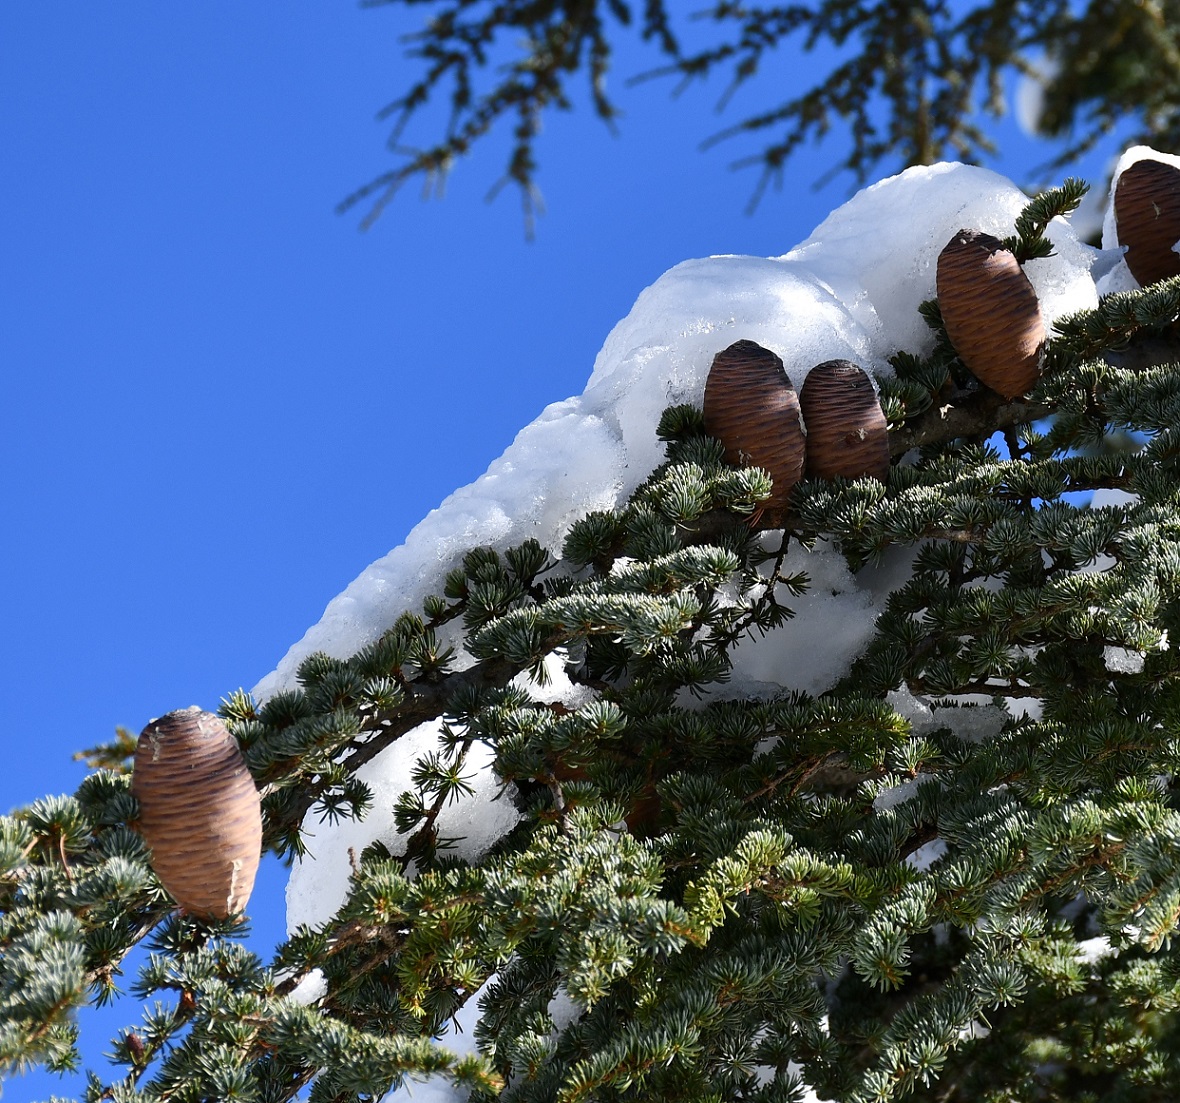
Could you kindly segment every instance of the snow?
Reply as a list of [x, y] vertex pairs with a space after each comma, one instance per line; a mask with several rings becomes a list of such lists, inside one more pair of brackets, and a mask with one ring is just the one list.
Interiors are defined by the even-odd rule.
[[[700, 403], [713, 355], [740, 338], [754, 340], [778, 354], [797, 388], [814, 365], [837, 357], [853, 360], [878, 379], [891, 374], [888, 358], [898, 351], [927, 352], [933, 339], [916, 308], [934, 295], [937, 255], [958, 229], [972, 228], [1005, 238], [1028, 197], [1009, 180], [985, 169], [952, 163], [912, 169], [865, 189], [833, 213], [803, 243], [778, 257], [718, 256], [681, 262], [640, 294], [629, 314], [610, 331], [582, 394], [548, 406], [476, 482], [456, 491], [414, 528], [404, 543], [362, 572], [254, 691], [260, 700], [293, 686], [300, 661], [317, 650], [344, 657], [377, 638], [403, 610], [417, 610], [472, 545], [506, 548], [532, 536], [557, 555], [572, 522], [587, 512], [618, 507], [665, 457], [654, 430], [662, 410], [672, 403]], [[881, 564], [852, 575], [838, 551], [822, 541], [809, 553], [792, 547], [785, 570], [806, 570], [813, 583], [784, 629], [739, 644], [734, 677], [724, 694], [787, 689], [821, 693], [841, 677], [869, 638], [886, 596], [909, 572], [912, 550], [892, 551]], [[416, 729], [367, 764], [358, 775], [375, 791], [373, 808], [364, 822], [305, 823], [309, 856], [294, 866], [288, 887], [288, 926], [324, 924], [345, 900], [353, 858], [374, 839], [398, 849], [393, 809], [417, 757], [438, 747], [436, 722]], [[1058, 218], [1048, 229], [1057, 254], [1025, 266], [1048, 323], [1098, 303], [1092, 266], [1116, 281], [1125, 265], [1110, 243], [1104, 253], [1083, 245], [1068, 223]], [[490, 768], [491, 751], [475, 748], [466, 772], [477, 793], [447, 808], [440, 826], [443, 835], [464, 837], [458, 852], [475, 858], [515, 823], [519, 815]], [[919, 734], [947, 726], [971, 741], [991, 738], [1010, 717], [998, 707], [938, 707], [900, 690], [889, 698]], [[528, 687], [538, 700], [559, 700], [576, 708], [586, 693], [567, 682], [556, 657], [548, 663], [549, 682]], [[439, 1078], [391, 1092], [390, 1103], [413, 1099], [440, 1103], [461, 1097]], [[932, 842], [911, 859], [921, 869], [943, 852]], [[913, 784], [877, 798], [884, 808], [911, 795]], [[477, 1004], [472, 998], [459, 1014], [469, 1038]]]
[[572, 999], [563, 987], [559, 987], [555, 995], [548, 1005], [547, 1012], [553, 1022], [556, 1029], [560, 1031], [580, 1018], [582, 1010]]
[[1112, 673], [1134, 674], [1139, 673], [1144, 669], [1146, 652], [1108, 645], [1104, 647], [1103, 658], [1105, 668]]
[[559, 649], [544, 659], [544, 678], [540, 684], [524, 674], [519, 675], [512, 683], [514, 687], [528, 690], [533, 700], [548, 704], [559, 703], [570, 709], [575, 709], [594, 700], [597, 696], [592, 687], [573, 684], [566, 673], [564, 652]]
[[877, 812], [889, 811], [899, 806], [917, 795], [923, 779], [919, 777], [908, 778], [894, 785], [882, 789], [873, 799], [873, 807]]
[[1057, 77], [1061, 70], [1061, 62], [1056, 58], [1043, 54], [1029, 61], [1029, 70], [1018, 79], [1014, 97], [1013, 114], [1020, 128], [1029, 136], [1034, 138], [1043, 136], [1041, 128], [1047, 88]]
[[[373, 806], [364, 820], [342, 819], [334, 823], [319, 822], [311, 813], [303, 826], [308, 854], [294, 864], [287, 886], [287, 919], [289, 933], [302, 924], [316, 926], [331, 918], [347, 898], [352, 868], [366, 846], [378, 838], [396, 850], [398, 837], [394, 817], [397, 799], [408, 787], [412, 768], [420, 756], [437, 748], [441, 721], [435, 721], [416, 728], [359, 769], [355, 775], [373, 791]], [[518, 822], [520, 814], [490, 767], [494, 752], [485, 744], [475, 743], [469, 753], [464, 776], [475, 792], [445, 807], [436, 822], [441, 837], [464, 839], [462, 852], [469, 857], [477, 857]]]
[[[1124, 490], [1111, 488], [1099, 488], [1094, 494], [1091, 500], [1091, 507], [1096, 508], [1107, 506], [1135, 505], [1139, 500], [1138, 495]], [[1109, 561], [1113, 564], [1113, 558]]]
[[[290, 993], [289, 998], [299, 1004], [307, 1006], [315, 1003], [327, 994], [328, 988], [327, 980], [321, 969], [312, 970], [304, 976]], [[284, 979], [281, 973], [278, 979]]]
[[[457, 1090], [446, 1076], [436, 1073], [420, 1078], [407, 1080], [403, 1085], [384, 1095], [380, 1103], [460, 1103], [468, 1098], [470, 1093], [465, 1090]], [[445, 1035], [436, 1039], [442, 1047], [460, 1057], [476, 1052], [475, 1029], [479, 1019], [479, 1000], [499, 976], [494, 972], [475, 993], [471, 995], [457, 1012], [451, 1030]]]
[[1107, 936], [1098, 936], [1078, 943], [1077, 947], [1082, 961], [1087, 964], [1093, 965], [1107, 957], [1118, 955]]
[[934, 718], [932, 707], [926, 700], [915, 695], [904, 685], [886, 695], [886, 702], [897, 713], [908, 720], [914, 733], [920, 735], [937, 728], [938, 724]]
[[947, 853], [948, 849], [944, 839], [933, 839], [920, 847], [907, 858], [907, 864], [916, 871], [923, 872], [927, 870], [939, 859]]
[[[832, 1101], [826, 1100], [821, 1100], [817, 1093], [809, 1086], [803, 1083], [802, 1088], [802, 1094], [799, 1099], [799, 1103], [832, 1103]], [[802, 1078], [803, 1070], [802, 1066], [794, 1062], [789, 1062], [787, 1068], [787, 1073], [788, 1077]]]
[[976, 700], [966, 700], [934, 706], [924, 699], [914, 695], [907, 687], [903, 686], [886, 695], [886, 701], [898, 714], [909, 720], [914, 734], [923, 735], [941, 728], [950, 728], [962, 740], [978, 743], [994, 737], [1010, 717], [1005, 710], [989, 703], [990, 698], [972, 695]]
[[869, 571], [862, 580], [853, 576], [842, 556], [834, 553], [829, 545], [820, 541], [812, 551], [796, 549], [788, 562], [790, 571], [804, 571], [811, 577], [808, 592], [789, 602], [795, 613], [788, 630], [792, 641], [806, 640], [808, 645], [785, 648], [783, 632], [746, 637], [733, 649], [734, 674], [724, 686], [717, 686], [709, 696], [714, 699], [742, 697], [761, 688], [774, 690], [784, 685], [818, 695], [847, 673], [851, 663], [871, 638], [878, 608], [890, 590], [885, 586], [871, 584], [877, 581], [876, 572]]

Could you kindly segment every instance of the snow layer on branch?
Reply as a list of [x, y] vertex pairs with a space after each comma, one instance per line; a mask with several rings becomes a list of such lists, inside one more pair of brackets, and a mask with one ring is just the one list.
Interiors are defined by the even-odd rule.
[[[934, 296], [937, 254], [959, 228], [976, 228], [1001, 237], [1008, 235], [1028, 197], [1006, 178], [983, 168], [945, 163], [911, 169], [865, 189], [829, 216], [806, 241], [779, 258], [720, 256], [682, 262], [641, 293], [630, 313], [608, 335], [583, 395], [550, 405], [475, 482], [455, 492], [413, 529], [405, 543], [374, 563], [330, 603], [323, 616], [254, 690], [261, 699], [294, 684], [298, 663], [317, 650], [343, 658], [380, 636], [404, 609], [417, 610], [469, 547], [482, 544], [505, 548], [532, 536], [556, 552], [573, 520], [588, 511], [619, 506], [664, 457], [654, 431], [661, 411], [672, 402], [700, 402], [712, 356], [738, 339], [756, 340], [781, 356], [797, 388], [814, 365], [833, 358], [853, 359], [875, 375], [890, 374], [887, 358], [897, 351], [928, 351], [932, 336], [917, 314], [918, 303]], [[1087, 272], [1095, 252], [1080, 244], [1067, 224], [1059, 220], [1049, 229], [1058, 255], [1026, 266], [1048, 321], [1095, 304], [1094, 285]]]
[[[806, 241], [779, 258], [721, 256], [681, 262], [640, 294], [632, 310], [608, 335], [583, 394], [549, 406], [475, 482], [455, 492], [413, 529], [405, 543], [372, 565], [329, 605], [323, 617], [254, 690], [260, 699], [293, 685], [299, 662], [317, 650], [344, 658], [378, 637], [405, 610], [418, 610], [427, 594], [441, 592], [444, 576], [473, 545], [507, 548], [533, 536], [557, 555], [571, 523], [588, 511], [619, 506], [665, 457], [654, 430], [665, 406], [700, 401], [713, 356], [738, 339], [754, 340], [778, 353], [798, 388], [814, 365], [833, 358], [850, 358], [878, 377], [891, 373], [887, 358], [899, 350], [926, 352], [933, 338], [918, 313], [919, 303], [934, 296], [937, 254], [961, 227], [1007, 237], [1028, 198], [1008, 180], [988, 170], [951, 163], [912, 169], [866, 189], [830, 215]], [[785, 688], [820, 693], [841, 677], [867, 641], [885, 597], [908, 573], [911, 552], [903, 550], [853, 577], [838, 552], [822, 542], [809, 555], [793, 548], [784, 569], [809, 573], [811, 590], [792, 605], [798, 615], [779, 631], [736, 648], [734, 677], [723, 694]], [[367, 765], [359, 776], [374, 789], [374, 807], [364, 822], [306, 823], [309, 856], [294, 867], [288, 887], [289, 926], [327, 922], [346, 897], [350, 858], [376, 839], [399, 851], [392, 810], [418, 756], [436, 746], [437, 726], [426, 725], [399, 741]], [[1049, 228], [1058, 254], [1026, 266], [1049, 322], [1097, 302], [1089, 268], [1094, 255], [1060, 219]], [[465, 838], [458, 852], [475, 858], [517, 817], [484, 759], [468, 769], [479, 792], [455, 805], [441, 833]]]

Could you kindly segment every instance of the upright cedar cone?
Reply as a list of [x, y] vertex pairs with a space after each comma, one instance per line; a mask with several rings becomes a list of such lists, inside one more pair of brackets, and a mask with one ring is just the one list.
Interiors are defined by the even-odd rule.
[[1038, 379], [1043, 358], [1046, 331], [1037, 296], [1013, 253], [994, 237], [978, 231], [960, 230], [940, 253], [937, 264], [937, 296], [946, 331], [959, 357], [982, 383], [1006, 398], [1018, 398], [1032, 389]]
[[224, 919], [244, 909], [251, 893], [260, 858], [262, 831], [259, 795], [235, 740], [219, 717], [194, 706], [167, 714], [149, 723], [140, 735], [134, 761], [132, 791], [140, 805], [138, 827], [152, 853], [151, 866], [167, 890], [187, 912], [202, 918]]
[[1180, 170], [1169, 164], [1149, 158], [1135, 162], [1121, 173], [1115, 186], [1114, 205], [1117, 238], [1120, 244], [1126, 246], [1125, 261], [1141, 287], [1180, 273], [1180, 255], [1172, 249], [1180, 238]]
[[829, 360], [810, 370], [800, 393], [799, 399], [807, 435], [806, 470], [809, 476], [827, 479], [838, 477], [852, 479], [869, 476], [884, 482], [888, 474], [890, 459], [887, 423], [870, 378], [858, 365], [846, 360]]
[[739, 340], [715, 356], [706, 381], [703, 409], [706, 431], [724, 444], [727, 461], [738, 466], [758, 466], [768, 471], [773, 481], [773, 492], [759, 518], [760, 528], [781, 527], [791, 491], [802, 476], [805, 456], [805, 435], [801, 424], [799, 399], [779, 357], [751, 340]]

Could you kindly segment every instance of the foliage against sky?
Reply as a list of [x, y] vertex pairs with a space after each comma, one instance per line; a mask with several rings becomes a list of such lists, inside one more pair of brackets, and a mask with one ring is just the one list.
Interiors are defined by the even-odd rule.
[[[652, 69], [626, 78], [662, 77], [676, 87], [701, 80], [714, 82], [723, 105], [750, 84], [722, 129], [700, 135], [707, 147], [719, 143], [739, 151], [734, 164], [757, 170], [754, 200], [796, 153], [835, 130], [848, 133], [852, 144], [823, 165], [830, 173], [848, 172], [861, 184], [873, 174], [949, 158], [974, 162], [995, 151], [991, 122], [1006, 111], [1005, 78], [1015, 72], [1035, 75], [1045, 84], [1041, 129], [1054, 140], [1055, 162], [1068, 163], [1128, 118], [1136, 121], [1138, 137], [1159, 149], [1174, 150], [1180, 140], [1180, 61], [1175, 0], [992, 0], [988, 3], [894, 0], [871, 4], [837, 0], [761, 5], [719, 0], [701, 10], [654, 0], [366, 0], [367, 6], [422, 7], [422, 29], [406, 38], [406, 55], [417, 66], [382, 111], [397, 164], [353, 193], [343, 204], [368, 203], [366, 222], [375, 219], [405, 181], [418, 177], [437, 183], [498, 126], [512, 131], [502, 183], [515, 183], [529, 203], [537, 192], [541, 121], [588, 94], [597, 115], [612, 128], [623, 113], [612, 76], [616, 46], [627, 36], [640, 36], [651, 49]], [[807, 80], [796, 81], [803, 53], [808, 55]], [[424, 138], [409, 125], [428, 114]]]

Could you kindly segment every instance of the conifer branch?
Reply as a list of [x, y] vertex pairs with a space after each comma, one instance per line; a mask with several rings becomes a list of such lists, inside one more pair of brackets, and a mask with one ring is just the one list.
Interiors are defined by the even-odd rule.
[[891, 431], [889, 436], [891, 456], [897, 457], [915, 449], [941, 444], [958, 439], [983, 440], [996, 432], [1043, 419], [1053, 411], [1047, 403], [1023, 399], [1009, 400], [981, 386], [964, 391], [957, 391], [948, 396], [945, 402], [935, 405], [902, 426]]
[[[978, 113], [999, 117], [1008, 109], [1003, 86], [1015, 76], [1037, 81], [1044, 93], [1038, 131], [1056, 142], [1055, 165], [1066, 165], [1129, 119], [1137, 120], [1135, 138], [1161, 149], [1175, 149], [1180, 138], [1180, 84], [1168, 5], [1121, 2], [1081, 7], [1059, 0], [1030, 3], [990, 0], [951, 6], [926, 0], [903, 4], [850, 4], [843, 0], [820, 0], [808, 5], [749, 5], [720, 0], [689, 16], [664, 1], [587, 0], [576, 4], [542, 0], [521, 5], [467, 0], [439, 0], [405, 44], [410, 76], [377, 118], [392, 125], [386, 143], [398, 162], [344, 199], [341, 210], [368, 203], [362, 226], [371, 226], [406, 182], [421, 178], [428, 193], [438, 191], [457, 164], [500, 128], [508, 130], [508, 153], [495, 193], [508, 182], [519, 190], [529, 228], [539, 207], [538, 152], [545, 116], [570, 109], [581, 97], [611, 130], [623, 114], [609, 87], [618, 44], [634, 34], [651, 50], [650, 65], [629, 83], [673, 78], [673, 93], [720, 78], [719, 109], [728, 109], [763, 76], [781, 69], [786, 57], [802, 51], [830, 59], [811, 82], [706, 136], [702, 146], [745, 144], [732, 164], [757, 171], [751, 205], [781, 179], [790, 160], [843, 125], [849, 137], [848, 151], [820, 176], [820, 183], [843, 172], [862, 182], [882, 163], [897, 168], [952, 158], [974, 163], [995, 149]], [[1048, 255], [1035, 212], [1019, 230], [1022, 255]], [[408, 140], [411, 124], [432, 117], [444, 105], [440, 123], [422, 139]], [[1069, 180], [1053, 197], [1059, 209], [1069, 209], [1075, 183]], [[373, 0], [368, 6], [422, 7], [418, 0]]]
[[[490, 1098], [510, 1089], [522, 1103], [600, 1095], [668, 1100], [787, 1098], [796, 1067], [820, 1096], [844, 1100], [981, 1097], [1029, 1078], [1032, 1058], [1051, 1043], [1062, 1098], [1094, 1087], [1135, 1098], [1149, 1057], [1163, 1085], [1180, 1079], [1173, 980], [1163, 948], [1180, 923], [1180, 825], [1170, 778], [1180, 776], [1180, 660], [1167, 635], [1180, 630], [1179, 366], [1169, 352], [1179, 283], [1112, 300], [1064, 325], [1033, 398], [1011, 403], [974, 386], [944, 386], [945, 362], [901, 358], [892, 454], [920, 453], [878, 480], [801, 482], [780, 544], [770, 548], [748, 521], [771, 490], [765, 472], [730, 467], [695, 409], [675, 406], [659, 421], [669, 458], [624, 506], [576, 521], [556, 563], [535, 541], [508, 550], [473, 549], [423, 608], [349, 659], [309, 656], [292, 687], [258, 705], [239, 692], [223, 708], [265, 794], [267, 843], [292, 855], [308, 813], [363, 816], [371, 798], [354, 773], [420, 724], [445, 718], [439, 751], [422, 754], [393, 813], [403, 853], [386, 837], [353, 854], [349, 893], [336, 914], [294, 934], [268, 969], [234, 940], [235, 925], [176, 915], [149, 871], [126, 775], [93, 773], [74, 798], [47, 799], [0, 821], [0, 1064], [72, 1061], [71, 1015], [90, 989], [108, 989], [130, 949], [152, 931], [156, 942], [133, 993], [167, 1001], [114, 1045], [125, 1079], [87, 1096], [159, 1101], [204, 1098], [378, 1098], [405, 1074], [439, 1073]], [[854, 569], [891, 543], [914, 547], [906, 577], [867, 611], [871, 630], [850, 672], [824, 692], [718, 693], [746, 636], [765, 632], [768, 665], [813, 644], [789, 606], [807, 587], [795, 553], [819, 538], [836, 542]], [[464, 757], [477, 740], [493, 750], [497, 777], [514, 786], [519, 823], [485, 853], [449, 854], [436, 839], [444, 802], [465, 792]], [[481, 990], [480, 1054], [456, 1060], [431, 1040]], [[557, 650], [579, 703], [546, 701], [522, 678]], [[1084, 509], [1070, 495], [1101, 486], [1131, 491], [1129, 501]], [[459, 671], [436, 629], [458, 623], [471, 666]], [[327, 989], [310, 1007], [286, 998], [316, 969]], [[1083, 957], [1082, 935], [1105, 933], [1112, 952], [1100, 965]], [[1164, 362], [1119, 358], [1162, 338]], [[1090, 1042], [1105, 1031], [1144, 1044], [1098, 1050]], [[560, 1026], [551, 1009], [563, 993], [579, 1014]], [[1020, 717], [1001, 698], [1030, 699], [1040, 708]], [[1044, 226], [1035, 217], [1022, 226], [1032, 249]]]
[[[420, 679], [409, 682], [404, 702], [393, 709], [376, 714], [362, 736], [344, 757], [341, 765], [350, 776], [399, 739], [422, 724], [443, 717], [458, 695], [503, 687], [529, 667], [529, 662], [513, 662], [496, 657], [483, 660], [464, 670], [435, 677], [429, 680]], [[299, 826], [307, 813], [331, 786], [331, 780], [321, 779], [302, 785], [297, 795], [283, 806], [283, 819], [268, 821], [265, 826], [264, 844], [272, 844], [291, 828]], [[545, 645], [546, 653], [566, 641], [563, 636], [554, 634]]]

